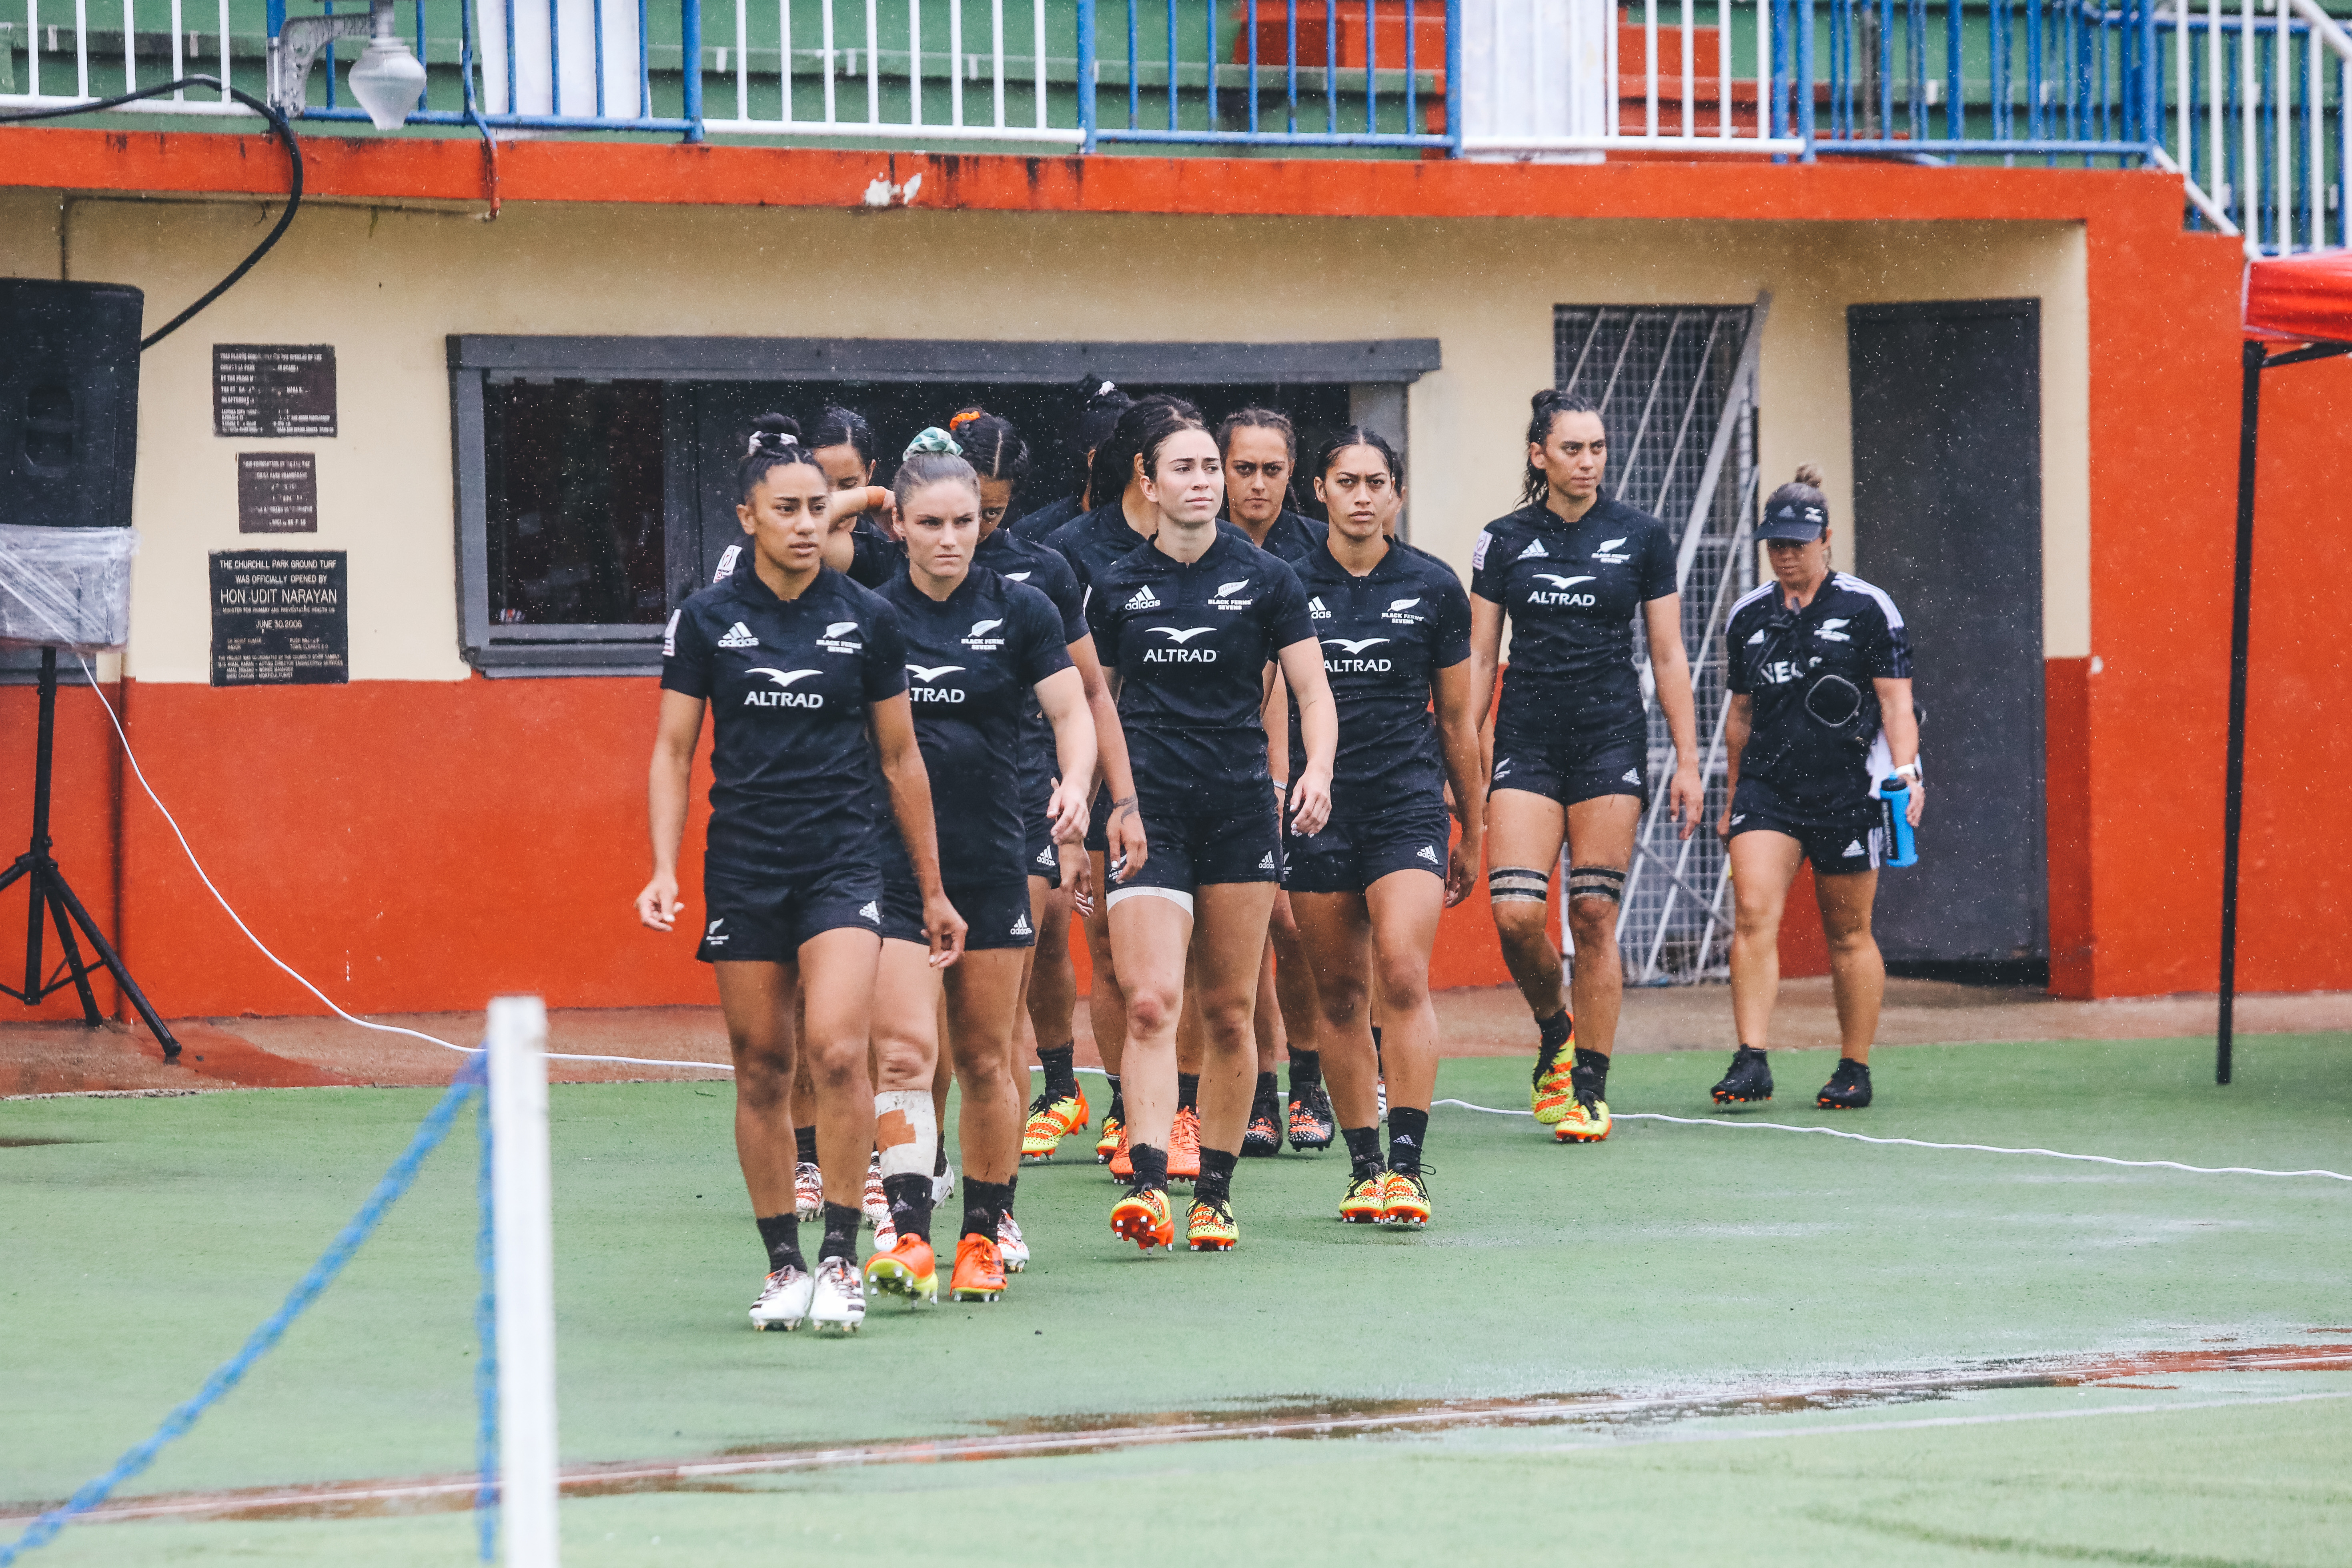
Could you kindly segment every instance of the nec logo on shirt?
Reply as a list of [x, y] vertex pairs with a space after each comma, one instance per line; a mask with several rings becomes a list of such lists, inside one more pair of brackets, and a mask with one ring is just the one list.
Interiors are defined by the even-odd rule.
[[1002, 647], [1004, 640], [1002, 637], [990, 635], [1003, 625], [1003, 619], [984, 619], [975, 622], [961, 641], [963, 646], [981, 651], [992, 651]]
[[1590, 559], [1611, 564], [1622, 564], [1631, 558], [1628, 554], [1620, 552], [1620, 548], [1628, 542], [1625, 536], [1601, 542]]
[[1245, 578], [1242, 580], [1220, 584], [1208, 601], [1210, 607], [1222, 611], [1236, 611], [1247, 607], [1255, 601], [1251, 598], [1237, 599], [1233, 596], [1250, 588], [1253, 581]]
[[852, 620], [831, 623], [815, 640], [816, 646], [826, 651], [839, 653], [855, 653], [862, 650], [863, 645], [842, 640], [858, 629], [858, 623]]

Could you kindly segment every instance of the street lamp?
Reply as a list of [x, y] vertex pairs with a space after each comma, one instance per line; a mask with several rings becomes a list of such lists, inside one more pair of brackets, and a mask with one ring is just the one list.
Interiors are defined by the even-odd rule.
[[419, 103], [426, 84], [426, 71], [405, 43], [394, 35], [394, 0], [373, 0], [367, 16], [289, 17], [268, 45], [269, 102], [289, 117], [303, 113], [308, 73], [318, 57], [334, 39], [366, 37], [367, 47], [346, 76], [352, 92], [379, 131], [397, 130]]

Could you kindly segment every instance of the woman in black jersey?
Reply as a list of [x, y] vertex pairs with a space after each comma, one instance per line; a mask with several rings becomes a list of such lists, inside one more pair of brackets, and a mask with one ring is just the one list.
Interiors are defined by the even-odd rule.
[[[1403, 499], [1401, 462], [1383, 437], [1358, 426], [1333, 436], [1315, 458], [1315, 487], [1331, 521], [1327, 542], [1296, 564], [1329, 681], [1339, 728], [1330, 822], [1319, 832], [1288, 837], [1286, 881], [1303, 946], [1313, 962], [1323, 1026], [1318, 1037], [1352, 1167], [1340, 1219], [1419, 1227], [1432, 1215], [1423, 1161], [1438, 1055], [1437, 1020], [1429, 997], [1429, 961], [1443, 910], [1468, 896], [1481, 859], [1483, 833], [1478, 793], [1480, 709], [1473, 700], [1470, 603], [1453, 568], [1390, 537]], [[1377, 994], [1384, 1022], [1391, 1153], [1381, 1157], [1370, 1004]], [[1465, 833], [1451, 849], [1447, 784]]]
[[1717, 828], [1727, 838], [1738, 915], [1730, 953], [1733, 1005], [1739, 1043], [1728, 1072], [1712, 1091], [1717, 1103], [1756, 1102], [1771, 1098], [1767, 1032], [1778, 988], [1778, 943], [1786, 896], [1798, 869], [1810, 859], [1831, 957], [1842, 1059], [1815, 1102], [1822, 1109], [1861, 1109], [1872, 1102], [1869, 1056], [1884, 990], [1885, 966], [1870, 927], [1879, 863], [1880, 782], [1900, 778], [1907, 787], [1906, 821], [1918, 825], [1924, 795], [1911, 687], [1912, 661], [1903, 616], [1885, 592], [1831, 565], [1827, 504], [1819, 470], [1807, 466], [1769, 497], [1758, 537], [1765, 542], [1773, 579], [1738, 602], [1726, 626], [1730, 702], [1725, 727], [1732, 792]]
[[[865, 1306], [856, 1252], [862, 1186], [874, 1130], [867, 1055], [868, 1016], [879, 954], [883, 888], [879, 825], [871, 814], [878, 766], [915, 881], [927, 952], [932, 963], [954, 963], [965, 931], [941, 884], [929, 785], [911, 718], [899, 618], [884, 601], [823, 565], [828, 510], [887, 504], [878, 491], [834, 492], [787, 419], [768, 416], [739, 473], [739, 520], [752, 546], [746, 566], [688, 599], [666, 629], [660, 713], [648, 784], [655, 872], [635, 902], [643, 924], [668, 931], [679, 911], [677, 854], [686, 821], [691, 769], [706, 707], [713, 710], [711, 815], [704, 868], [705, 925], [697, 957], [713, 963], [737, 1074], [736, 1145], [771, 1269], [751, 1313], [754, 1327], [859, 1326]], [[798, 1249], [792, 1110], [795, 1066], [810, 1062], [824, 1189], [824, 1237], [814, 1277]]]
[[[1286, 895], [1278, 894], [1270, 924], [1269, 944], [1256, 1013], [1260, 1068], [1244, 1154], [1276, 1153], [1286, 1131], [1295, 1151], [1328, 1149], [1334, 1135], [1331, 1103], [1323, 1083], [1315, 1042], [1318, 1009], [1312, 973]], [[1259, 547], [1294, 564], [1322, 544], [1326, 525], [1302, 516], [1289, 507], [1297, 456], [1296, 428], [1286, 414], [1252, 406], [1229, 415], [1218, 426], [1218, 441], [1225, 472], [1228, 518]], [[1274, 1066], [1277, 1054], [1287, 1054], [1291, 1076], [1287, 1114], [1275, 1096]], [[1286, 694], [1266, 714], [1270, 735], [1289, 730]], [[1286, 784], [1287, 766], [1277, 773]]]
[[879, 593], [898, 616], [918, 741], [931, 775], [954, 784], [940, 802], [940, 878], [969, 926], [962, 960], [944, 975], [924, 940], [918, 878], [908, 858], [886, 852], [874, 1032], [880, 1069], [877, 1137], [895, 1233], [893, 1247], [868, 1261], [868, 1281], [895, 1294], [937, 1299], [937, 1277], [928, 1236], [938, 1134], [930, 1092], [938, 1054], [942, 977], [948, 1039], [960, 1088], [965, 1210], [950, 1289], [957, 1300], [994, 1300], [1005, 1286], [998, 1237], [1019, 1159], [1023, 1097], [1008, 1072], [1023, 976], [1034, 937], [1024, 859], [1020, 738], [1024, 703], [1033, 693], [1052, 730], [1062, 778], [1047, 803], [1059, 835], [1075, 837], [1082, 828], [1095, 763], [1094, 732], [1060, 615], [1043, 592], [976, 563], [982, 500], [979, 479], [945, 431], [931, 429], [909, 447], [894, 480], [907, 564]]
[[1328, 817], [1335, 724], [1323, 666], [1297, 577], [1288, 565], [1220, 527], [1222, 469], [1216, 445], [1196, 418], [1178, 418], [1140, 449], [1136, 461], [1157, 521], [1150, 541], [1095, 574], [1087, 610], [1099, 650], [1120, 681], [1119, 708], [1139, 794], [1115, 803], [1112, 844], [1121, 845], [1127, 820], [1139, 817], [1150, 841], [1142, 864], [1114, 856], [1105, 900], [1129, 1017], [1123, 1068], [1130, 1115], [1131, 1189], [1112, 1210], [1113, 1230], [1143, 1247], [1172, 1245], [1174, 1228], [1166, 1192], [1170, 1132], [1176, 1117], [1175, 1031], [1189, 973], [1209, 1040], [1200, 1089], [1201, 1162], [1186, 1233], [1193, 1250], [1229, 1250], [1238, 1240], [1230, 1185], [1251, 1106], [1252, 1012], [1276, 879], [1281, 811], [1267, 770], [1267, 741], [1261, 717], [1269, 668], [1277, 662], [1300, 708], [1306, 758], [1291, 794], [1291, 818], [1302, 833], [1318, 830]]
[[[1484, 712], [1497, 668], [1506, 616], [1512, 624], [1512, 657], [1494, 722], [1487, 812], [1488, 887], [1505, 959], [1539, 1028], [1531, 1108], [1560, 1142], [1600, 1142], [1611, 1130], [1604, 1089], [1623, 983], [1615, 934], [1623, 887], [1649, 787], [1646, 714], [1633, 651], [1632, 620], [1642, 616], [1656, 692], [1677, 757], [1668, 803], [1687, 837], [1703, 810], [1691, 679], [1682, 636], [1675, 542], [1657, 521], [1602, 494], [1607, 452], [1604, 425], [1591, 403], [1548, 390], [1533, 397], [1522, 507], [1483, 530], [1472, 552], [1474, 694]], [[1561, 1008], [1561, 963], [1547, 931], [1549, 873], [1569, 847], [1564, 919], [1574, 942], [1573, 1011]]]

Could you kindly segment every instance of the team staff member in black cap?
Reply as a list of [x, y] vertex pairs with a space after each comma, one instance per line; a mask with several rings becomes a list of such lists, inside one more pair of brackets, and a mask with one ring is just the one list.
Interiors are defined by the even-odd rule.
[[893, 480], [907, 564], [881, 592], [901, 626], [916, 731], [930, 776], [952, 783], [952, 798], [940, 797], [940, 878], [968, 926], [963, 959], [942, 978], [924, 939], [918, 879], [908, 858], [887, 847], [874, 1032], [881, 1075], [877, 1113], [884, 1185], [890, 1203], [895, 1245], [868, 1262], [866, 1276], [877, 1289], [936, 1300], [937, 1283], [929, 1233], [938, 1131], [931, 1092], [940, 1049], [940, 979], [944, 978], [947, 1030], [961, 1097], [965, 1211], [950, 1290], [957, 1300], [993, 1300], [1005, 1287], [998, 1238], [1018, 1163], [1023, 1096], [1010, 1077], [1011, 1046], [1027, 953], [1034, 940], [1024, 856], [1020, 730], [1024, 701], [1034, 694], [1053, 729], [1061, 778], [1047, 804], [1056, 832], [1074, 838], [1082, 827], [1096, 758], [1081, 678], [1070, 663], [1061, 617], [1043, 593], [972, 563], [981, 539], [979, 479], [946, 431], [928, 429], [908, 447]]
[[[1615, 927], [1641, 815], [1649, 793], [1646, 715], [1633, 652], [1632, 620], [1643, 616], [1656, 692], [1677, 755], [1669, 802], [1687, 837], [1703, 812], [1691, 680], [1682, 635], [1675, 541], [1655, 520], [1601, 493], [1608, 449], [1601, 417], [1586, 400], [1549, 390], [1533, 397], [1521, 509], [1487, 526], [1473, 547], [1474, 694], [1483, 712], [1499, 658], [1505, 616], [1512, 622], [1512, 655], [1495, 723], [1487, 818], [1490, 898], [1505, 958], [1539, 1027], [1539, 1047], [1530, 1099], [1535, 1114], [1562, 1142], [1599, 1142], [1611, 1131], [1604, 1089], [1623, 984]], [[1570, 850], [1564, 913], [1575, 947], [1572, 1012], [1560, 1008], [1560, 960], [1547, 933], [1549, 883], [1564, 842]]]
[[[1339, 727], [1331, 819], [1320, 833], [1288, 837], [1285, 883], [1313, 970], [1323, 1019], [1318, 1040], [1353, 1168], [1339, 1215], [1344, 1221], [1423, 1226], [1432, 1215], [1423, 1159], [1437, 1063], [1437, 1022], [1429, 995], [1429, 962], [1443, 909], [1468, 896], [1481, 861], [1479, 709], [1473, 704], [1469, 601], [1452, 567], [1390, 537], [1403, 499], [1401, 461], [1381, 436], [1358, 426], [1335, 435], [1315, 458], [1316, 487], [1332, 521], [1327, 542], [1297, 564], [1330, 684]], [[1375, 994], [1381, 1005], [1390, 1080], [1390, 1157], [1381, 1158], [1370, 1005]], [[1450, 848], [1447, 782], [1465, 827], [1462, 843]]]
[[[929, 787], [906, 696], [906, 657], [897, 616], [882, 600], [823, 565], [828, 511], [887, 505], [887, 496], [867, 488], [835, 495], [787, 419], [765, 416], [739, 474], [739, 519], [753, 547], [748, 566], [688, 599], [666, 629], [662, 701], [648, 785], [655, 873], [635, 901], [642, 923], [667, 931], [680, 910], [676, 860], [705, 707], [713, 708], [712, 805], [705, 867], [705, 928], [698, 956], [714, 964], [737, 1075], [736, 1144], [771, 1269], [751, 1314], [754, 1327], [794, 1327], [803, 1321], [855, 1331], [865, 1312], [856, 1251], [863, 1182], [875, 1127], [866, 1056], [869, 1010], [880, 946], [883, 885], [873, 805], [878, 764], [918, 888], [926, 947], [934, 963], [953, 963], [965, 931], [940, 882]], [[798, 1248], [792, 1107], [795, 1059], [804, 1052], [812, 1063], [824, 1194], [824, 1237], [813, 1278]], [[805, 1025], [796, 1039], [795, 1005], [803, 1001]]]
[[1201, 1094], [1201, 1163], [1186, 1234], [1193, 1250], [1229, 1250], [1237, 1240], [1230, 1185], [1250, 1109], [1254, 1001], [1276, 885], [1281, 816], [1270, 776], [1263, 715], [1268, 667], [1277, 660], [1300, 706], [1307, 756], [1291, 793], [1293, 821], [1307, 833], [1327, 821], [1336, 729], [1323, 665], [1297, 577], [1286, 563], [1220, 529], [1223, 489], [1218, 448], [1196, 417], [1178, 417], [1139, 449], [1138, 464], [1157, 518], [1150, 541], [1095, 576], [1088, 612], [1103, 658], [1120, 680], [1119, 706], [1139, 794], [1114, 805], [1114, 844], [1126, 819], [1140, 815], [1151, 851], [1140, 867], [1114, 858], [1105, 900], [1129, 1014], [1124, 1064], [1130, 1112], [1131, 1191], [1113, 1209], [1113, 1230], [1145, 1247], [1172, 1244], [1167, 1141], [1176, 1110], [1175, 1032], [1189, 973], [1208, 1037]]
[[1773, 579], [1736, 604], [1727, 627], [1730, 703], [1725, 731], [1732, 793], [1718, 829], [1727, 837], [1738, 914], [1731, 951], [1732, 997], [1740, 1046], [1712, 1097], [1719, 1103], [1762, 1101], [1772, 1095], [1766, 1039], [1779, 982], [1778, 942], [1786, 895], [1801, 863], [1811, 860], [1831, 960], [1843, 1056], [1816, 1103], [1824, 1109], [1860, 1109], [1872, 1101], [1868, 1059], [1884, 992], [1885, 966], [1870, 926], [1880, 857], [1878, 783], [1897, 775], [1907, 783], [1906, 819], [1916, 827], [1924, 810], [1910, 651], [1902, 614], [1884, 590], [1831, 566], [1827, 507], [1819, 470], [1807, 465], [1769, 497], [1758, 537], [1765, 542]]
[[[1312, 976], [1286, 895], [1278, 895], [1269, 928], [1269, 946], [1256, 1012], [1260, 1068], [1244, 1154], [1272, 1155], [1286, 1134], [1297, 1151], [1328, 1149], [1335, 1133], [1330, 1099], [1324, 1086], [1316, 1046], [1318, 1009]], [[1286, 414], [1253, 406], [1227, 416], [1216, 433], [1225, 472], [1228, 517], [1255, 545], [1294, 564], [1321, 546], [1328, 526], [1302, 516], [1289, 507], [1297, 458], [1296, 427]], [[1267, 716], [1268, 727], [1284, 726], [1286, 743], [1295, 749], [1297, 738], [1285, 691]], [[1287, 1054], [1292, 1079], [1287, 1113], [1276, 1098], [1274, 1070], [1276, 1055]]]

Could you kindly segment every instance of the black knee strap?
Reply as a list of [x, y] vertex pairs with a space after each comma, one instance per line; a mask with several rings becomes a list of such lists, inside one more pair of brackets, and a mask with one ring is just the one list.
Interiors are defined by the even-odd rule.
[[1570, 870], [1566, 886], [1567, 896], [1571, 900], [1581, 898], [1600, 899], [1621, 904], [1626, 875], [1624, 871], [1604, 867], [1574, 867]]
[[1497, 904], [1509, 901], [1530, 901], [1541, 904], [1548, 903], [1549, 877], [1546, 870], [1523, 868], [1495, 868], [1488, 874], [1490, 901]]

